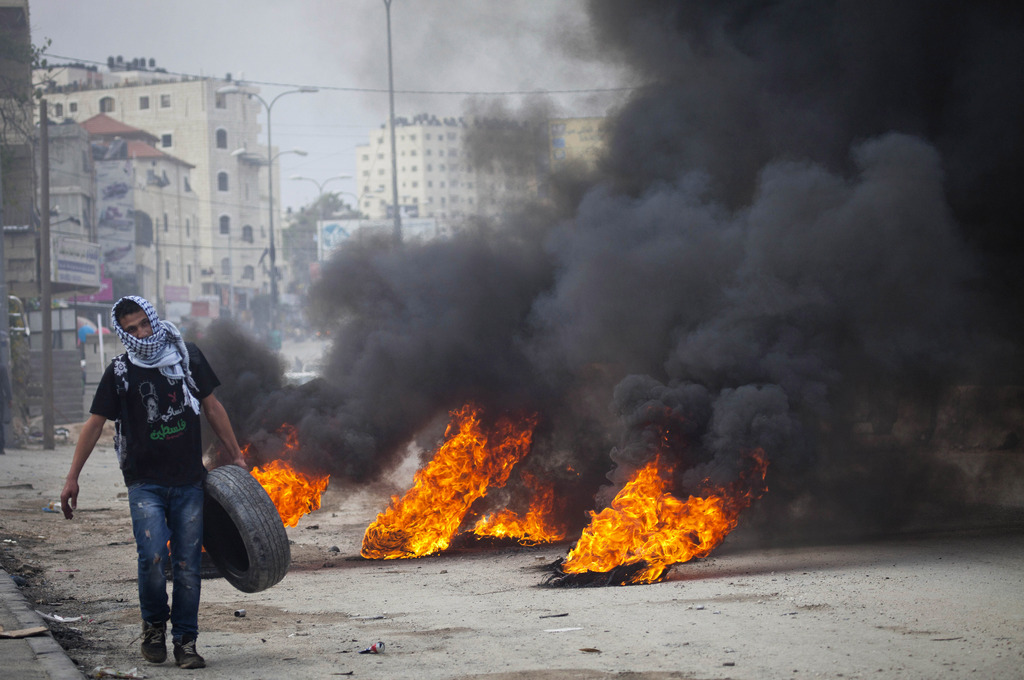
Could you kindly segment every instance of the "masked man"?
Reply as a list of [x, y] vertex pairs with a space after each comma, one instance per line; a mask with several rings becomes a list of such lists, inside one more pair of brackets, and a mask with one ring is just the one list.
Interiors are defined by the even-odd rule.
[[[206, 662], [196, 651], [200, 589], [200, 564], [203, 530], [203, 484], [206, 473], [202, 458], [200, 411], [204, 413], [232, 462], [245, 467], [227, 412], [212, 392], [220, 383], [196, 344], [185, 343], [173, 323], [161, 321], [152, 305], [142, 297], [128, 296], [120, 299], [112, 309], [112, 323], [127, 351], [113, 359], [101, 379], [80, 435], [61, 497], [63, 516], [72, 520], [79, 491], [78, 476], [101, 436], [106, 420], [115, 420], [114, 444], [128, 493], [138, 557], [138, 585], [142, 624], [141, 654], [148, 661], [161, 664], [166, 658], [166, 621], [171, 620], [175, 664], [186, 669], [203, 668]], [[170, 559], [173, 582], [171, 608], [166, 593], [165, 566]]]

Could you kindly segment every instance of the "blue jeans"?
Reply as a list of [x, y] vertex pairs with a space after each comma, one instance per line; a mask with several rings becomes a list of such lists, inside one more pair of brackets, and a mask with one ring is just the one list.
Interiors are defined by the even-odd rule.
[[[128, 495], [134, 534], [138, 553], [138, 585], [141, 614], [144, 621], [157, 624], [171, 619], [173, 640], [178, 641], [185, 635], [196, 635], [198, 631], [198, 613], [201, 584], [200, 566], [203, 532], [203, 505], [204, 495], [202, 484], [168, 487], [154, 484], [138, 483], [129, 487]], [[165, 566], [172, 557], [171, 568], [173, 578], [172, 607], [168, 607], [166, 587]], [[167, 550], [170, 540], [170, 556]]]

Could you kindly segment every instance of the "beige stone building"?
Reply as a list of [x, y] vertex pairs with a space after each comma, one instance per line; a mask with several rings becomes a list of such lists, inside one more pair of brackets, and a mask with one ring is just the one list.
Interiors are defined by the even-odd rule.
[[[147, 266], [143, 277], [152, 276], [160, 302], [179, 302], [187, 285], [195, 316], [218, 316], [223, 310], [246, 319], [254, 296], [270, 292], [270, 269], [266, 256], [269, 246], [269, 212], [266, 175], [267, 149], [259, 144], [261, 104], [241, 94], [218, 94], [217, 90], [232, 83], [227, 79], [178, 77], [159, 70], [152, 63], [112, 64], [108, 72], [76, 65], [59, 66], [36, 73], [36, 82], [43, 87], [55, 117], [82, 122], [99, 114], [152, 135], [152, 147], [167, 156], [139, 159], [149, 172], [153, 163], [167, 165], [168, 179], [189, 185], [180, 195], [183, 200], [191, 193], [195, 200], [153, 206], [156, 234], [167, 237], [161, 249], [154, 248], [152, 267]], [[143, 191], [156, 195], [156, 190], [142, 178]], [[190, 166], [176, 181], [170, 176]]]

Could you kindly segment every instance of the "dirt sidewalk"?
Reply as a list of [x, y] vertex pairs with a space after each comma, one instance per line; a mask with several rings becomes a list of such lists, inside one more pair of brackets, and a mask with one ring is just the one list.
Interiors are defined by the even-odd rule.
[[[739, 550], [731, 537], [711, 559], [676, 567], [667, 582], [648, 586], [578, 589], [543, 588], [544, 566], [564, 555], [568, 546], [466, 550], [422, 560], [375, 562], [357, 558], [362, 533], [395, 488], [351, 494], [328, 488], [322, 508], [289, 530], [294, 564], [283, 582], [262, 593], [244, 594], [220, 579], [203, 580], [200, 647], [210, 667], [192, 675], [222, 678], [329, 678], [348, 675], [365, 678], [803, 678], [810, 677], [931, 678], [943, 677], [1024, 678], [1024, 531], [908, 538], [871, 544], [772, 550]], [[73, 448], [61, 445], [56, 451], [10, 450], [0, 458], [0, 533], [3, 567], [29, 581], [23, 591], [40, 612], [84, 619], [53, 626], [54, 634], [85, 672], [102, 664], [122, 671], [137, 667], [150, 678], [186, 678], [171, 662], [155, 667], [139, 658], [134, 552], [124, 490], [111, 448], [98, 448], [82, 474], [79, 512], [71, 522], [42, 508], [58, 496]], [[377, 640], [386, 643], [382, 654], [358, 654]]]

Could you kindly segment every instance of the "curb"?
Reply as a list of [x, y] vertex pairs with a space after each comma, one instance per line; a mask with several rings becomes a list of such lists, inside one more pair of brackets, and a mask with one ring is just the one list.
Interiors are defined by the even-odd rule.
[[[35, 655], [39, 669], [52, 680], [82, 680], [86, 677], [69, 658], [63, 649], [48, 631], [46, 635], [23, 638]], [[24, 596], [4, 569], [0, 568], [0, 607], [8, 610], [23, 627], [47, 626], [46, 622], [30, 607]]]

